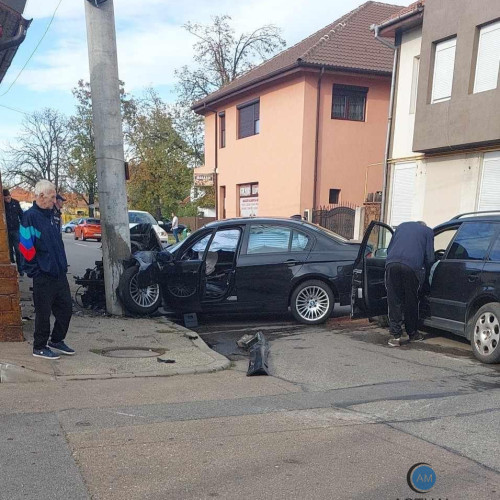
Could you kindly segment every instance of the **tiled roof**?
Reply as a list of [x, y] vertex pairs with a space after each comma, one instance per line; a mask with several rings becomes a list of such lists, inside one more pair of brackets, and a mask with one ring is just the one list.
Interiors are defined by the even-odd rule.
[[373, 34], [370, 30], [370, 25], [378, 23], [382, 20], [401, 10], [401, 6], [372, 1], [368, 1], [354, 10], [293, 46], [281, 52], [205, 98], [195, 103], [193, 108], [197, 109], [241, 89], [297, 66], [324, 66], [330, 69], [371, 73], [389, 74], [392, 70], [393, 52], [375, 39]]
[[395, 20], [406, 14], [419, 11], [420, 8], [425, 5], [425, 0], [419, 0], [402, 9], [396, 12], [380, 23], [378, 24], [382, 25], [389, 22], [390, 21]]

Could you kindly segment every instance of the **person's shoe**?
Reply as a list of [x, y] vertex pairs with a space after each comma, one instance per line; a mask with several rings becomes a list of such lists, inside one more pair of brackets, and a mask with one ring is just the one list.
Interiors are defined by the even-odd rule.
[[75, 354], [75, 350], [74, 350], [67, 345], [66, 345], [64, 341], [61, 341], [56, 343], [52, 342], [49, 342], [48, 345], [50, 348], [61, 353], [61, 354], [68, 355], [73, 355]]
[[60, 356], [47, 347], [41, 349], [37, 349], [33, 348], [33, 356], [35, 357], [39, 357], [44, 359], [55, 360], [60, 359]]
[[400, 347], [401, 343], [401, 341], [399, 337], [397, 338], [393, 338], [389, 339], [388, 344], [389, 346], [394, 347]]
[[409, 340], [410, 342], [414, 342], [423, 341], [425, 338], [425, 336], [421, 333], [417, 331], [413, 334], [409, 334]]

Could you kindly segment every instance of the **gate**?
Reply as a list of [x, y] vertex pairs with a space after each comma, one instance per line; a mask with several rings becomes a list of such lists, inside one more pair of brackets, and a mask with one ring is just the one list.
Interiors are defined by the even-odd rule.
[[344, 205], [342, 206], [327, 206], [314, 210], [312, 219], [313, 223], [317, 224], [338, 234], [347, 239], [351, 239], [354, 237], [355, 215], [355, 206]]

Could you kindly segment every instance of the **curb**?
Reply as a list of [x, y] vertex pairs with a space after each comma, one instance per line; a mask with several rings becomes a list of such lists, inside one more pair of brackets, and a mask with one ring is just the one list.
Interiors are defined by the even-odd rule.
[[24, 367], [9, 363], [0, 363], [0, 383], [18, 383], [41, 382], [52, 381], [56, 380], [56, 377], [49, 375], [40, 373]]

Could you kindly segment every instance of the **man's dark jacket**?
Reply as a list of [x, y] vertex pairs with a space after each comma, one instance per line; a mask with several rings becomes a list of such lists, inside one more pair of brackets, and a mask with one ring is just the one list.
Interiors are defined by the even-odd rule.
[[19, 231], [20, 223], [24, 214], [24, 213], [20, 205], [19, 201], [11, 198], [10, 203], [4, 202], [6, 215], [7, 227], [8, 231]]
[[411, 268], [419, 274], [430, 269], [435, 259], [434, 254], [434, 234], [432, 229], [418, 222], [405, 222], [398, 226], [390, 242], [387, 253], [386, 265], [393, 263], [401, 263]]
[[20, 244], [19, 249], [24, 258], [24, 269], [29, 277], [35, 277], [39, 275], [47, 275], [55, 278], [59, 278], [66, 275], [67, 271], [67, 261], [63, 242], [59, 226], [54, 221], [52, 209], [41, 209], [35, 202], [32, 207], [25, 213], [20, 228]]

